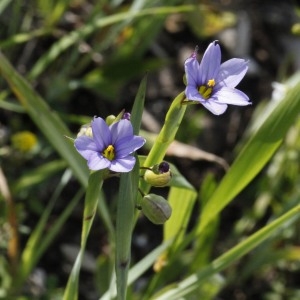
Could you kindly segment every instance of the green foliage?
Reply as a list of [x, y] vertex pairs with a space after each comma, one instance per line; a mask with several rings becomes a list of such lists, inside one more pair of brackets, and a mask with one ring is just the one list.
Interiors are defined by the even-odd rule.
[[[89, 172], [85, 162], [74, 149], [73, 140], [80, 125], [90, 122], [93, 115], [105, 116], [120, 109], [119, 97], [126, 102], [121, 109], [130, 102], [131, 118], [135, 134], [141, 134], [142, 115], [147, 98], [147, 74], [158, 70], [171, 62], [168, 57], [149, 57], [145, 54], [153, 46], [169, 15], [178, 14], [186, 19], [186, 24], [199, 38], [204, 39], [237, 22], [235, 14], [219, 11], [213, 7], [200, 5], [185, 5], [190, 1], [135, 1], [37, 0], [21, 1], [1, 0], [0, 5], [1, 26], [0, 85], [1, 129], [7, 126], [7, 137], [0, 135], [0, 299], [81, 299], [81, 269], [86, 268], [85, 259], [93, 245], [96, 255], [91, 268], [97, 297], [101, 299], [139, 299], [214, 299], [222, 291], [246, 288], [249, 281], [264, 283], [272, 275], [274, 279], [262, 293], [261, 299], [299, 299], [299, 289], [287, 282], [286, 275], [295, 282], [299, 267], [300, 127], [300, 75], [296, 73], [284, 85], [286, 92], [280, 99], [254, 105], [250, 124], [232, 154], [232, 164], [224, 176], [216, 176], [215, 171], [208, 171], [201, 177], [201, 187], [189, 183], [189, 168], [177, 167], [176, 158], [169, 156], [168, 149], [176, 137], [195, 144], [198, 136], [197, 129], [206, 130], [205, 126], [199, 125], [198, 118], [205, 118], [205, 113], [186, 112], [191, 108], [182, 104], [184, 93], [179, 93], [170, 106], [160, 131], [149, 145], [150, 151], [138, 156], [133, 172], [105, 180], [106, 190], [102, 191], [102, 182], [107, 176], [106, 172]], [[168, 186], [151, 192], [162, 193], [172, 207], [172, 217], [162, 226], [154, 229], [161, 237], [160, 243], [141, 257], [131, 247], [136, 238], [136, 231], [147, 234], [152, 225], [138, 209], [141, 196], [150, 192], [151, 186], [142, 179], [143, 170], [138, 167], [150, 167], [163, 161], [169, 161], [173, 177]], [[59, 271], [49, 274], [40, 295], [34, 295], [30, 286], [33, 273], [55, 249], [59, 254], [61, 243], [70, 239], [64, 232], [71, 219], [79, 216], [81, 226], [73, 219], [72, 229], [81, 239], [79, 250], [68, 273], [69, 279], [65, 287]], [[12, 136], [23, 131], [33, 131], [38, 141], [35, 149], [25, 154], [13, 147]], [[121, 91], [128, 83], [142, 78], [134, 101], [125, 98]], [[237, 217], [228, 224], [224, 215], [234, 209], [238, 208]], [[89, 109], [97, 110], [87, 117]], [[87, 102], [88, 96], [96, 100]]]

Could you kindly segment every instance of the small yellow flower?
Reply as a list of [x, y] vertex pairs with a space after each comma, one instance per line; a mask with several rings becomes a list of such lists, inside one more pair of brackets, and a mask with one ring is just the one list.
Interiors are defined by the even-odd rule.
[[23, 131], [13, 135], [11, 139], [12, 145], [15, 149], [21, 152], [26, 153], [30, 152], [32, 150], [36, 147], [37, 143], [37, 139], [36, 135], [29, 131]]
[[168, 260], [167, 255], [168, 254], [164, 253], [160, 255], [157, 259], [153, 266], [153, 268], [154, 272], [158, 273], [159, 272], [168, 264]]

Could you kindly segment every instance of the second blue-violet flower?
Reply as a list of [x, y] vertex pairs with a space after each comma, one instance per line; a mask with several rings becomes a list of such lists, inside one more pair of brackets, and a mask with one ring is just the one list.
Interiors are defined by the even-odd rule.
[[143, 146], [145, 142], [145, 139], [139, 136], [133, 134], [133, 128], [131, 123], [129, 120], [125, 119], [120, 120], [108, 126], [104, 120], [99, 117], [95, 117], [91, 123], [92, 135], [81, 135], [75, 139], [75, 146], [77, 150], [87, 161], [88, 166], [90, 170], [108, 169], [115, 172], [128, 172], [132, 170], [135, 164], [135, 158], [132, 153]]
[[197, 49], [185, 62], [185, 69], [187, 84], [185, 92], [187, 99], [193, 101], [197, 101], [203, 105], [207, 109], [214, 114], [217, 115], [223, 114], [226, 110], [229, 104], [242, 106], [251, 104], [247, 95], [235, 88], [244, 77], [248, 69], [248, 64], [247, 60], [235, 58], [228, 60], [221, 64], [221, 50], [216, 40], [209, 45], [200, 63], [197, 59]]

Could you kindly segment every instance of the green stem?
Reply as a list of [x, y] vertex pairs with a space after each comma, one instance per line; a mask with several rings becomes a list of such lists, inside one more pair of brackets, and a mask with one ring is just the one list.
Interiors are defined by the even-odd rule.
[[[184, 92], [182, 92], [174, 99], [172, 103], [166, 116], [164, 124], [159, 134], [144, 163], [143, 167], [150, 167], [162, 161], [170, 144], [174, 141], [175, 137], [184, 115], [187, 105], [182, 105], [185, 98]], [[145, 193], [149, 192], [150, 187], [145, 181], [141, 181], [140, 185], [140, 189]]]
[[87, 190], [85, 200], [83, 217], [83, 221], [81, 237], [81, 247], [75, 262], [67, 284], [67, 286], [62, 300], [74, 300], [78, 299], [78, 289], [79, 275], [82, 262], [88, 237], [95, 215], [97, 209], [98, 201], [103, 182], [103, 180], [107, 174], [107, 170], [99, 170], [101, 171], [92, 172], [89, 177]]
[[[117, 206], [116, 235], [116, 264], [117, 294], [118, 300], [126, 300], [127, 279], [130, 262], [132, 232], [135, 222], [135, 211], [138, 187], [139, 173], [139, 166], [137, 162], [134, 169], [131, 173], [121, 174], [119, 196]], [[169, 145], [174, 139], [185, 112], [186, 108], [186, 105], [181, 105], [185, 98], [183, 91], [174, 99], [166, 116], [164, 125], [153, 146], [145, 162], [143, 167], [149, 167], [162, 161]], [[142, 181], [139, 189], [146, 194], [150, 187], [146, 182]]]
[[135, 204], [135, 200], [137, 196], [139, 173], [139, 166], [138, 160], [132, 172], [121, 175], [120, 184], [119, 194], [117, 206], [116, 233], [116, 263], [115, 267], [116, 271], [117, 289], [117, 300], [125, 300], [126, 297], [128, 274], [130, 264], [131, 254], [131, 247], [132, 233], [134, 222]]

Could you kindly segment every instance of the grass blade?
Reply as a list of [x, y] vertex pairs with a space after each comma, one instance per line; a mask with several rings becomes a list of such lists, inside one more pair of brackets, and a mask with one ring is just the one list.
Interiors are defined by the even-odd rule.
[[81, 246], [78, 255], [74, 264], [68, 281], [67, 286], [64, 292], [63, 300], [74, 300], [78, 299], [78, 289], [79, 275], [82, 261], [88, 237], [94, 218], [97, 209], [98, 201], [103, 182], [103, 179], [105, 175], [107, 170], [106, 169], [90, 173], [88, 184], [85, 200], [81, 238]]
[[214, 219], [221, 210], [253, 179], [262, 169], [270, 159], [281, 144], [283, 138], [290, 127], [294, 123], [300, 112], [300, 82], [288, 91], [286, 96], [273, 111], [244, 147], [212, 196], [204, 207], [202, 215], [202, 219], [200, 225], [200, 233], [207, 226], [210, 221]]
[[177, 284], [170, 287], [170, 289], [162, 294], [161, 292], [150, 299], [160, 300], [179, 299], [196, 290], [200, 286], [202, 282], [221, 271], [246, 254], [278, 231], [285, 226], [290, 225], [300, 218], [300, 205], [296, 206], [271, 223], [262, 228], [240, 243], [216, 259], [208, 266], [202, 269], [198, 272], [188, 277]]
[[56, 113], [52, 110], [50, 108], [44, 100], [34, 91], [23, 77], [17, 73], [7, 60], [4, 55], [0, 52], [0, 71], [21, 103], [37, 126], [60, 155], [67, 161], [75, 176], [76, 176], [83, 186], [87, 186], [88, 170], [85, 161], [79, 156], [72, 143], [66, 140], [65, 136], [70, 136], [71, 134], [66, 126]]

